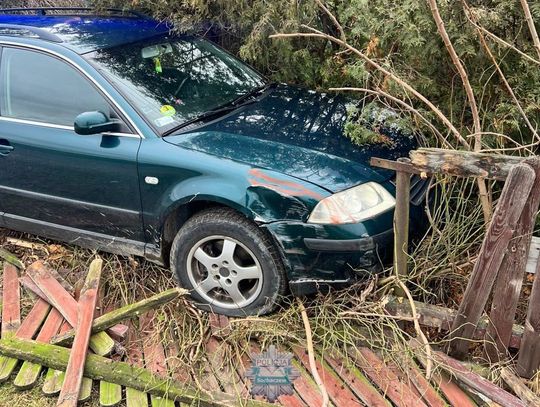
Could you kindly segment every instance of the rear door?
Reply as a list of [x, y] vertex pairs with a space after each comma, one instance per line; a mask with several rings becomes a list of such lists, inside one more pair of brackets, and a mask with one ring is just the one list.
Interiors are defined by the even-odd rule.
[[136, 159], [141, 139], [126, 126], [122, 134], [77, 135], [73, 129], [74, 117], [86, 111], [102, 111], [113, 117], [120, 118], [110, 102], [79, 69], [62, 59], [37, 50], [11, 47], [3, 47], [1, 57], [0, 80], [0, 212], [4, 212], [3, 221], [5, 226], [15, 229], [74, 241], [79, 235], [81, 239], [89, 236], [104, 241], [109, 237], [143, 241], [140, 200]]

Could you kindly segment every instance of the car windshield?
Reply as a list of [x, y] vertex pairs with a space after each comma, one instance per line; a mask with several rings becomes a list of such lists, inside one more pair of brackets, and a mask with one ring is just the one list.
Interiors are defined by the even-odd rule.
[[135, 43], [94, 52], [88, 56], [96, 63], [98, 68], [119, 90], [161, 135], [168, 133], [188, 122], [231, 103], [265, 85], [265, 81], [261, 75], [223, 50], [204, 39], [192, 37], [171, 37], [167, 36], [156, 40]]

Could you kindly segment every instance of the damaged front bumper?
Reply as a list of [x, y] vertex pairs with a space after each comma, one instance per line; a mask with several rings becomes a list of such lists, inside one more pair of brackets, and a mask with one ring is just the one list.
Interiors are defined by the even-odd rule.
[[277, 222], [265, 225], [278, 245], [288, 273], [289, 286], [293, 295], [301, 296], [328, 290], [330, 288], [343, 288], [349, 286], [356, 281], [365, 279], [371, 275], [382, 271], [384, 264], [391, 260], [393, 237], [393, 229], [392, 225], [393, 211], [378, 216], [376, 221], [369, 221], [361, 223], [348, 225], [318, 225], [291, 221]]

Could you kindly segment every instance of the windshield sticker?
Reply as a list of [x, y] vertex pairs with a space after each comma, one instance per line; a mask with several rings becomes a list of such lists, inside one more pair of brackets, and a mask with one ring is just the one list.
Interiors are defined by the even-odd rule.
[[163, 116], [170, 117], [174, 116], [176, 114], [176, 110], [173, 106], [169, 105], [164, 105], [160, 108], [160, 112]]
[[175, 123], [175, 121], [172, 117], [168, 116], [166, 116], [154, 120], [155, 125], [159, 127], [162, 127]]
[[163, 72], [160, 58], [159, 57], [155, 57], [157, 58], [154, 58], [155, 68], [155, 72], [159, 74], [161, 74]]

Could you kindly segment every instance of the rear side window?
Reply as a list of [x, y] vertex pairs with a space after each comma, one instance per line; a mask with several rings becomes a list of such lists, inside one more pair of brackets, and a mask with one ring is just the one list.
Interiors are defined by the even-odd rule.
[[110, 115], [109, 105], [102, 95], [73, 67], [58, 59], [39, 52], [9, 48], [3, 48], [0, 72], [1, 86], [1, 115], [5, 117], [35, 121], [58, 125], [73, 126], [76, 116], [84, 112], [98, 110]]

